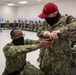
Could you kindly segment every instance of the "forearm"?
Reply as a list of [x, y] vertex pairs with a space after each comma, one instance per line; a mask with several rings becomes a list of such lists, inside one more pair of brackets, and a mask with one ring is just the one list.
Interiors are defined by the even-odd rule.
[[37, 35], [38, 37], [42, 37], [45, 31], [49, 31], [50, 33], [51, 28], [50, 27], [46, 29], [44, 29], [44, 26], [42, 29], [38, 30]]
[[40, 42], [40, 40], [34, 40], [26, 39], [25, 41], [25, 45], [27, 45], [36, 44]]
[[14, 56], [19, 53], [25, 52], [26, 53], [33, 51], [36, 51], [34, 50], [38, 49], [37, 45], [25, 45], [23, 46], [15, 46], [5, 47], [4, 50], [4, 54], [7, 56]]
[[43, 36], [44, 31], [42, 30], [43, 31], [38, 31], [37, 34], [38, 38], [39, 37]]

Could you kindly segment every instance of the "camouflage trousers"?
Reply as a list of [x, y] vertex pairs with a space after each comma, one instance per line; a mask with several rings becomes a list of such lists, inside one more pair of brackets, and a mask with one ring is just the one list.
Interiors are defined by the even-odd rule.
[[47, 51], [46, 49], [45, 51], [42, 62], [39, 64], [41, 64], [40, 68], [45, 74], [46, 75], [69, 75], [70, 65], [70, 60], [68, 55], [68, 57], [65, 55], [64, 55], [60, 58], [59, 58], [54, 55], [52, 55], [52, 53]]
[[31, 64], [29, 63], [28, 62], [20, 72], [16, 72], [14, 73], [8, 74], [4, 72], [2, 75], [44, 75], [44, 73], [42, 71]]
[[39, 56], [37, 60], [40, 64], [43, 59], [44, 54], [45, 50], [45, 48], [41, 48], [40, 51]]

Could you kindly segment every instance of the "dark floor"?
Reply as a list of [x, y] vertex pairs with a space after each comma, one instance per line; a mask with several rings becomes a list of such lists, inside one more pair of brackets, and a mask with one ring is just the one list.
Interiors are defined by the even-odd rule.
[[76, 75], [76, 66], [72, 66], [70, 70], [70, 71], [69, 75]]

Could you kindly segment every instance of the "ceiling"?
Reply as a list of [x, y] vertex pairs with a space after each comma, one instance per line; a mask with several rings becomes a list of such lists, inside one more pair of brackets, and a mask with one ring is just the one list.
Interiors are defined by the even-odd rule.
[[23, 4], [19, 4], [20, 1], [26, 1], [24, 0], [0, 0], [0, 5], [7, 5], [7, 3], [12, 3], [16, 5], [13, 5], [17, 7], [21, 6], [32, 5], [44, 3], [48, 2], [57, 1], [62, 1], [60, 0], [44, 0], [40, 1], [34, 0], [25, 0], [29, 3]]

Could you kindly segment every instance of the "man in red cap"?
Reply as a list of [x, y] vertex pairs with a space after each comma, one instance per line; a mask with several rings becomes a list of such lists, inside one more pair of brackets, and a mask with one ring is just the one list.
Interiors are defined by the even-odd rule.
[[53, 14], [54, 12], [54, 14], [57, 13], [58, 9], [58, 7], [53, 3], [48, 3], [43, 7], [43, 11], [39, 16], [40, 18], [44, 18], [48, 17], [48, 16]]
[[53, 3], [48, 3], [44, 5], [42, 13], [38, 16], [41, 18], [46, 20], [45, 21], [51, 26], [45, 31], [43, 30], [39, 30], [37, 34], [39, 36], [37, 37], [47, 36], [45, 37], [49, 36], [49, 37], [52, 41], [52, 45], [49, 47], [47, 47], [44, 53], [44, 55], [42, 61], [40, 63], [40, 68], [45, 74], [46, 75], [67, 75], [69, 74], [69, 70], [71, 65], [69, 64], [72, 64], [72, 59], [74, 59], [72, 55], [76, 55], [76, 50], [73, 49], [75, 49], [74, 46], [74, 42], [76, 39], [76, 34], [75, 36], [76, 30], [76, 19], [72, 17], [69, 17], [61, 15], [59, 12], [57, 5]]
[[57, 22], [58, 22], [58, 21], [60, 18], [60, 13], [58, 11], [58, 7], [53, 3], [48, 3], [43, 7], [43, 11], [39, 16], [39, 17], [45, 19], [47, 23], [52, 25]]

